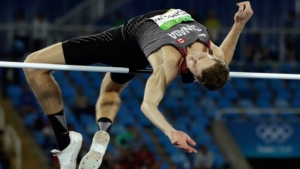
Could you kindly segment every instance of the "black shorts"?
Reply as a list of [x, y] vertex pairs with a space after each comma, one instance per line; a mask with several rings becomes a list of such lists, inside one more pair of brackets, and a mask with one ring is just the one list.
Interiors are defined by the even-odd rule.
[[[122, 32], [122, 27], [116, 27], [101, 33], [93, 35], [81, 37], [69, 40], [62, 43], [63, 52], [64, 52], [65, 61], [67, 65], [89, 65], [93, 64], [100, 63], [115, 67], [141, 68], [143, 68], [146, 66], [136, 63], [133, 66], [134, 57], [132, 57], [133, 51], [126, 41], [124, 39]], [[135, 74], [111, 73], [111, 79], [115, 82], [119, 84], [123, 84], [129, 81], [134, 78]]]

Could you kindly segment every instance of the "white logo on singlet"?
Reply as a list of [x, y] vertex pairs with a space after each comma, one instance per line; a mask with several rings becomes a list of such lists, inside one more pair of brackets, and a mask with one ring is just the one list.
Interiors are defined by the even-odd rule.
[[173, 31], [170, 33], [167, 34], [174, 39], [176, 39], [181, 36], [186, 35], [193, 31], [197, 31], [199, 32], [203, 30], [201, 29], [195, 25], [186, 25], [182, 27], [181, 28], [181, 29]]
[[206, 37], [206, 35], [204, 34], [200, 34], [196, 36], [202, 36]]

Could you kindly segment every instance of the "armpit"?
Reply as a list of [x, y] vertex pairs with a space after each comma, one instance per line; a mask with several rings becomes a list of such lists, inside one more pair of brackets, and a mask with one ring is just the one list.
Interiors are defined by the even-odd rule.
[[211, 48], [213, 52], [213, 55], [223, 61], [225, 61], [225, 58], [223, 50], [217, 46], [213, 43], [211, 41]]

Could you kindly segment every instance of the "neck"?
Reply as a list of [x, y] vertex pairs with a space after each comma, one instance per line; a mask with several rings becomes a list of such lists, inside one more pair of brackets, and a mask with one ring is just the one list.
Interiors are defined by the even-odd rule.
[[191, 46], [187, 48], [187, 57], [189, 57], [189, 53], [193, 51], [197, 51], [206, 52], [208, 51], [207, 47], [202, 44], [203, 43], [198, 42], [194, 42]]

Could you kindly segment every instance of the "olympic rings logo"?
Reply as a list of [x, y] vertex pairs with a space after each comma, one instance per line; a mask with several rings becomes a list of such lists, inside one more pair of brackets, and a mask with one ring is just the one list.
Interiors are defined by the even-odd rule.
[[265, 143], [269, 144], [274, 143], [279, 143], [277, 144], [283, 143], [289, 139], [293, 134], [293, 127], [289, 124], [269, 124], [271, 125], [265, 124], [260, 124], [256, 127], [255, 131], [257, 136], [262, 139]]

